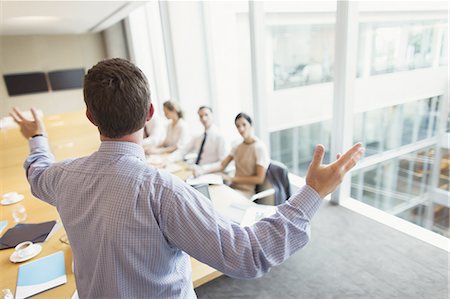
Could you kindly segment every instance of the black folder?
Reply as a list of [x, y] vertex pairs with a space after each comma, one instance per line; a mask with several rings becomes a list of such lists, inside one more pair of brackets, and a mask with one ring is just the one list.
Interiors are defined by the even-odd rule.
[[33, 224], [18, 224], [14, 227], [9, 229], [0, 239], [0, 249], [5, 249], [12, 248], [23, 242], [28, 241], [35, 243], [41, 242], [45, 241], [48, 235], [51, 231], [56, 223], [56, 221], [51, 221], [47, 222]]

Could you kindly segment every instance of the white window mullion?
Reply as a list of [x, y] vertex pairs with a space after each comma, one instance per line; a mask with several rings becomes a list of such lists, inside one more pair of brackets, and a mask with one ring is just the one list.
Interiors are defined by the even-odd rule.
[[270, 145], [269, 133], [267, 127], [268, 120], [266, 84], [265, 80], [266, 76], [265, 67], [265, 33], [264, 8], [264, 2], [258, 1], [249, 1], [249, 14], [250, 36], [251, 58], [251, 68], [253, 107], [256, 134], [266, 145]]
[[158, 1], [161, 21], [161, 27], [164, 46], [166, 61], [166, 66], [168, 78], [169, 87], [170, 91], [170, 97], [175, 99], [178, 101], [180, 100], [179, 96], [178, 83], [175, 64], [175, 59], [172, 40], [172, 35], [170, 23], [169, 2], [165, 1]]
[[[352, 145], [353, 141], [353, 127], [352, 123], [353, 119], [353, 106], [354, 88], [356, 76], [357, 43], [358, 25], [358, 10], [356, 1], [337, 1], [335, 39], [334, 93], [333, 106], [333, 121], [331, 139], [331, 160], [333, 161], [337, 153], [342, 153]], [[350, 198], [351, 176], [347, 175], [341, 185], [331, 196], [331, 202], [335, 203], [339, 203], [340, 199]]]

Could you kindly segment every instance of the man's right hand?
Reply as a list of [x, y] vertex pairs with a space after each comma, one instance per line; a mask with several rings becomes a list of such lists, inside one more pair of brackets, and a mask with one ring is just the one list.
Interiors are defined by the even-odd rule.
[[323, 165], [322, 162], [325, 150], [323, 145], [317, 145], [315, 150], [313, 159], [309, 167], [306, 177], [306, 184], [311, 187], [323, 198], [334, 191], [339, 186], [347, 172], [354, 167], [364, 153], [364, 149], [361, 143], [356, 144], [342, 155], [339, 155], [336, 161], [327, 165]]
[[46, 134], [45, 126], [40, 116], [39, 117], [35, 108], [31, 108], [31, 112], [33, 117], [32, 121], [25, 118], [20, 110], [15, 106], [9, 114], [19, 126], [22, 134], [26, 139], [29, 139], [33, 136], [39, 134]]

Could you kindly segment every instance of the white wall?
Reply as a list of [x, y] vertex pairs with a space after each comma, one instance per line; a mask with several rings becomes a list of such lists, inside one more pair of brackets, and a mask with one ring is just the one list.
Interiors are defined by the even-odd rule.
[[[84, 68], [86, 72], [90, 67], [100, 60], [105, 57], [105, 50], [101, 34], [84, 34], [80, 35], [58, 35], [36, 36], [0, 36], [0, 65], [2, 74], [41, 71], [45, 72], [56, 70], [75, 68]], [[31, 107], [36, 107], [43, 110], [44, 114], [53, 114], [84, 109], [84, 105], [82, 89], [77, 89], [65, 91], [57, 91], [49, 93], [37, 93], [33, 94], [9, 97], [6, 88], [4, 80], [1, 80], [0, 87], [0, 96], [1, 100], [0, 113], [0, 117], [7, 115], [12, 106], [17, 106], [22, 109], [28, 109]]]

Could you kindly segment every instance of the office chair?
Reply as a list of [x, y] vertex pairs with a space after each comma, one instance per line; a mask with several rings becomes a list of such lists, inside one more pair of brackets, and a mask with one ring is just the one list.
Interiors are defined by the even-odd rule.
[[277, 161], [271, 161], [268, 168], [266, 173], [266, 177], [264, 183], [256, 186], [255, 190], [256, 194], [252, 196], [251, 200], [254, 201], [273, 196], [273, 201], [276, 206], [283, 203], [291, 196], [289, 177], [288, 178], [289, 171], [287, 167], [282, 163]]

